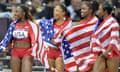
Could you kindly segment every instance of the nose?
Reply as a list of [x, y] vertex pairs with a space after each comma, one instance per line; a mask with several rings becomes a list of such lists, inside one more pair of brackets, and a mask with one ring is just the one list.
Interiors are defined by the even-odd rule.
[[81, 9], [81, 12], [83, 12], [83, 9]]

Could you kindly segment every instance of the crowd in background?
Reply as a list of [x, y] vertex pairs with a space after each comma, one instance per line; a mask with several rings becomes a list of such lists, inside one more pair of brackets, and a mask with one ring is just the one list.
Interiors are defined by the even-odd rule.
[[54, 10], [53, 10], [56, 5], [58, 4], [62, 4], [66, 7], [70, 14], [71, 19], [72, 17], [73, 22], [80, 22], [82, 20], [81, 9], [81, 5], [82, 1], [89, 1], [93, 2], [93, 7], [96, 9], [93, 9], [95, 13], [96, 17], [97, 15], [97, 11], [99, 4], [100, 3], [105, 2], [105, 1], [112, 5], [113, 9], [112, 14], [117, 20], [120, 25], [120, 0], [0, 0], [0, 17], [3, 18], [3, 17], [6, 18], [10, 18], [12, 22], [13, 19], [14, 21], [15, 16], [14, 18], [15, 14], [14, 16], [16, 10], [16, 6], [21, 5], [26, 5], [30, 10], [32, 14], [36, 20], [43, 19], [41, 18], [49, 19], [53, 18], [54, 14], [53, 16], [54, 11], [53, 13]]
[[[0, 0], [0, 18], [9, 18], [15, 20], [12, 18], [14, 18], [13, 16], [17, 5], [24, 5], [28, 6], [31, 11], [32, 14], [36, 20], [39, 19], [44, 18], [49, 19], [53, 17], [53, 10], [55, 5], [60, 4], [64, 4], [69, 12], [71, 17], [74, 23], [75, 22], [79, 22], [82, 18], [80, 14], [81, 10], [80, 8], [81, 8], [80, 6], [82, 1], [90, 1], [94, 2], [94, 5], [96, 9], [93, 10], [97, 10], [98, 4], [107, 1], [105, 2], [109, 2], [113, 7], [113, 11], [112, 13], [114, 14], [112, 14], [117, 20], [120, 25], [120, 0], [104, 0], [106, 1], [102, 0]], [[2, 33], [0, 37], [0, 41], [3, 38], [4, 34], [5, 33], [0, 32]], [[8, 24], [7, 27], [9, 26]]]
[[[81, 1], [83, 0], [0, 0], [0, 14], [1, 12], [0, 16], [4, 17], [2, 16], [4, 15], [5, 17], [9, 17], [11, 18], [12, 16], [11, 11], [14, 11], [14, 6], [16, 5], [20, 5], [24, 4], [28, 6], [30, 9], [32, 13], [35, 18], [35, 19], [39, 19], [44, 17], [48, 19], [51, 19], [49, 18], [53, 17], [53, 7], [58, 4], [64, 4], [70, 13], [70, 15], [73, 21], [78, 21], [82, 19], [80, 13], [80, 9]], [[120, 1], [118, 0], [106, 0], [104, 1], [111, 3], [109, 4], [113, 5], [114, 9], [113, 10], [114, 17], [115, 15], [118, 20], [119, 23], [120, 21], [119, 19], [120, 15], [119, 17], [120, 13]], [[102, 0], [93, 0], [94, 4], [96, 7], [97, 9], [98, 3], [105, 2]], [[92, 0], [88, 0], [90, 1]]]

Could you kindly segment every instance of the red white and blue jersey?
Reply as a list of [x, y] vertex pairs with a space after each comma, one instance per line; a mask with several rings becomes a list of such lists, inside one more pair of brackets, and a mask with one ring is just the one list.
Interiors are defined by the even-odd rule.
[[25, 25], [19, 24], [21, 23], [16, 24], [15, 28], [13, 32], [13, 38], [14, 40], [25, 41], [29, 41], [30, 42], [31, 33], [30, 35], [31, 31], [30, 33], [31, 30], [29, 29], [31, 29], [28, 23], [27, 21]]
[[0, 45], [0, 49], [5, 49], [6, 47], [9, 43], [12, 38], [16, 39], [17, 40], [26, 41], [30, 41], [31, 43], [32, 52], [31, 55], [35, 57], [37, 56], [36, 49], [40, 48], [41, 46], [42, 48], [42, 38], [40, 34], [40, 29], [38, 25], [33, 22], [29, 20], [27, 20], [25, 25], [20, 25], [18, 20], [16, 21], [15, 21], [11, 23], [9, 28], [4, 38], [1, 42]]

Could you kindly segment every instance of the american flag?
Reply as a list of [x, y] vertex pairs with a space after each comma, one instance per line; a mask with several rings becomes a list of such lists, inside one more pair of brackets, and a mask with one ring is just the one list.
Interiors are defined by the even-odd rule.
[[[53, 19], [47, 20], [47, 19], [42, 19], [40, 20], [39, 25], [40, 25], [40, 31], [41, 33], [39, 34], [39, 43], [42, 42], [42, 45], [41, 44], [38, 44], [41, 45], [41, 47], [39, 46], [39, 48], [38, 49], [36, 49], [36, 52], [37, 52], [37, 58], [42, 64], [46, 68], [49, 68], [49, 65], [48, 65], [47, 52], [48, 52], [48, 48], [47, 48], [48, 43], [49, 45], [54, 46], [54, 44], [51, 41], [52, 38], [53, 38], [53, 35], [54, 35], [53, 27], [52, 27], [52, 24], [53, 24]], [[41, 39], [42, 38], [42, 39]], [[41, 40], [41, 41], [40, 41]]]
[[95, 16], [91, 19], [89, 19], [91, 20], [87, 22], [87, 23], [74, 26], [72, 28], [68, 29], [63, 32], [64, 38], [62, 44], [63, 42], [62, 47], [63, 45], [62, 49], [63, 48], [62, 50], [64, 57], [65, 66], [67, 66], [66, 69], [69, 72], [76, 72], [77, 70], [77, 69], [81, 72], [85, 72], [89, 70], [92, 66], [92, 65], [95, 61], [96, 57], [95, 58], [94, 54], [91, 53], [90, 44], [90, 37], [93, 32], [95, 25], [96, 24], [98, 20], [96, 16]]
[[43, 42], [41, 31], [39, 29], [40, 33], [39, 31], [38, 41], [39, 45], [38, 43], [39, 46], [36, 48], [34, 48], [34, 54], [36, 55], [34, 55], [36, 59], [40, 61], [45, 68], [49, 68], [48, 62], [47, 59], [47, 48], [43, 45], [45, 45], [44, 40]]
[[62, 40], [61, 37], [62, 30], [67, 29], [68, 28], [72, 26], [71, 22], [73, 21], [70, 20], [66, 21], [65, 27], [64, 25], [61, 31], [61, 29], [58, 29], [53, 27], [54, 21], [53, 17], [52, 19], [46, 20], [48, 19], [41, 19], [39, 24], [40, 24], [41, 29], [42, 33], [42, 37], [44, 41], [43, 40], [44, 45], [43, 43], [44, 47], [43, 45], [44, 48], [41, 49], [42, 53], [41, 51], [42, 54], [40, 54], [41, 58], [40, 59], [42, 64], [43, 62], [43, 66], [45, 64], [47, 66], [48, 66], [47, 69], [48, 68], [50, 67], [48, 65], [47, 64], [47, 53], [48, 47], [46, 46], [50, 46], [56, 48], [57, 48], [57, 46], [53, 44], [52, 39], [54, 39], [54, 40], [58, 46], [58, 43], [60, 48], [61, 40]]
[[[32, 49], [32, 53], [30, 54], [36, 58], [39, 58], [38, 56], [39, 56], [40, 53], [38, 49], [42, 49], [42, 46], [43, 46], [42, 37], [41, 36], [39, 26], [33, 22], [29, 20], [28, 20], [29, 25], [31, 29], [31, 32], [33, 32], [30, 34], [30, 37], [31, 37], [31, 44], [32, 44], [32, 47], [33, 49]], [[15, 29], [16, 25], [19, 22], [18, 20], [14, 22], [13, 22], [10, 24], [10, 27], [8, 28], [8, 30], [3, 40], [1, 41], [1, 43], [0, 43], [0, 49], [2, 50], [2, 49], [5, 49], [6, 47], [9, 43], [13, 36], [12, 34], [13, 34], [14, 29]], [[39, 44], [38, 44], [38, 41], [39, 41]], [[32, 35], [32, 36], [31, 36]], [[38, 39], [39, 39], [39, 40]], [[39, 48], [38, 48], [39, 47]]]
[[98, 55], [106, 51], [108, 47], [109, 48], [112, 48], [112, 51], [108, 53], [107, 57], [109, 58], [113, 56], [114, 54], [118, 54], [116, 55], [120, 56], [119, 49], [119, 26], [117, 22], [113, 17], [109, 16], [98, 26], [98, 27], [92, 36], [91, 43], [91, 47], [93, 52], [97, 55]]
[[62, 49], [63, 57], [65, 65], [65, 70], [69, 72], [76, 72], [77, 70], [77, 65], [75, 61], [74, 57], [72, 53], [72, 50], [70, 49], [70, 45], [67, 41], [66, 38], [63, 38], [62, 43]]
[[9, 29], [8, 27], [7, 33], [6, 33], [4, 38], [3, 39], [0, 44], [0, 53], [3, 49], [4, 51], [6, 47], [9, 43], [12, 37], [12, 34], [16, 25], [19, 21], [17, 20], [11, 23]]

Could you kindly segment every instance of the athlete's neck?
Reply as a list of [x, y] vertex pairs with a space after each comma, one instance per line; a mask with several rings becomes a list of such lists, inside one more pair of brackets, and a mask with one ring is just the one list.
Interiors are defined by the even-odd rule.
[[93, 17], [93, 14], [89, 14], [89, 15], [83, 18], [86, 20], [88, 20], [92, 15]]
[[64, 18], [59, 18], [61, 19], [57, 19], [56, 22], [55, 20], [56, 24], [60, 25], [64, 23]]
[[20, 19], [20, 24], [21, 24], [25, 25], [26, 23], [26, 19]]
[[110, 14], [105, 14], [103, 17], [103, 19], [106, 19], [109, 15]]

